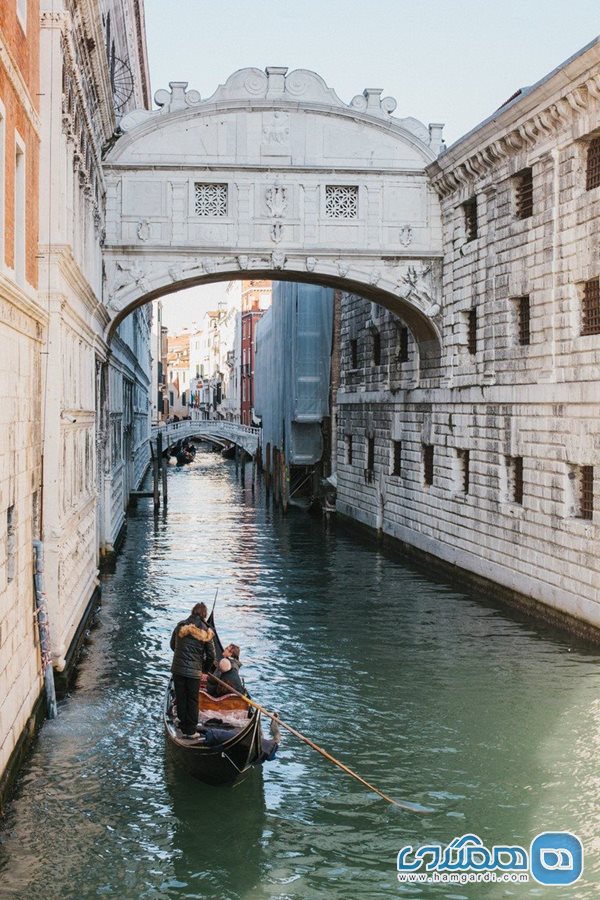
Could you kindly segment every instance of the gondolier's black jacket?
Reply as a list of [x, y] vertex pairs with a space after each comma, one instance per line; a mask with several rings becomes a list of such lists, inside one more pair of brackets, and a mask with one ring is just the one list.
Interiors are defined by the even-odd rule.
[[191, 616], [177, 624], [172, 634], [170, 644], [174, 654], [171, 670], [173, 674], [191, 678], [200, 678], [203, 672], [211, 671], [215, 663], [215, 653], [213, 641], [214, 632], [203, 619], [198, 616]]

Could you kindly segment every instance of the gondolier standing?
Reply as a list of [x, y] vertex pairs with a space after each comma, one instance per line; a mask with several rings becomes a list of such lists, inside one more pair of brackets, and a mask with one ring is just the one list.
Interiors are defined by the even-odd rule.
[[212, 670], [215, 663], [215, 654], [213, 641], [214, 633], [207, 623], [208, 612], [205, 603], [198, 603], [193, 608], [190, 616], [177, 624], [171, 637], [170, 645], [174, 653], [172, 669], [180, 728], [184, 737], [193, 738], [196, 734], [198, 719], [198, 705], [201, 674]]

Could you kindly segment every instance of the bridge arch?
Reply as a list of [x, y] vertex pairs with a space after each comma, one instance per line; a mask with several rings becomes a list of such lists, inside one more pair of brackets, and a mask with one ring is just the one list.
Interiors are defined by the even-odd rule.
[[120, 135], [103, 162], [107, 187], [106, 236], [103, 250], [105, 303], [108, 312], [107, 339], [125, 316], [144, 302], [198, 284], [237, 279], [261, 278], [312, 282], [353, 292], [395, 311], [411, 327], [424, 360], [438, 359], [441, 345], [441, 220], [439, 202], [424, 171], [441, 147], [441, 126], [393, 116], [396, 101], [369, 87], [346, 104], [314, 71], [269, 67], [238, 70], [206, 100], [182, 82], [171, 82], [170, 89], [156, 92], [157, 111], [137, 110], [123, 117]]

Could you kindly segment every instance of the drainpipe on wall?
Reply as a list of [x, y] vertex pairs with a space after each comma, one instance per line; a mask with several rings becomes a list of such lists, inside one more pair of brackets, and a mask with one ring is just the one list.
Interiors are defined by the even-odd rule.
[[43, 549], [43, 542], [39, 540], [33, 540], [33, 544], [35, 567], [34, 581], [36, 600], [36, 615], [39, 633], [42, 666], [44, 674], [44, 678], [47, 709], [47, 717], [51, 719], [56, 718], [58, 714], [50, 646], [50, 636], [47, 599], [43, 589], [44, 558]]

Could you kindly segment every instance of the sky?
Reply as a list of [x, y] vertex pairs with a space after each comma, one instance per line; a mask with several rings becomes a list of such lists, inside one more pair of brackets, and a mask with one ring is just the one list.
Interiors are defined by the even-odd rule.
[[[397, 99], [396, 117], [413, 116], [424, 122], [445, 122], [444, 136], [448, 145], [480, 123], [520, 87], [535, 83], [600, 33], [600, 0], [391, 0], [145, 0], [148, 52], [153, 93], [173, 81], [186, 81], [205, 99], [236, 70], [250, 65], [263, 69], [269, 65], [311, 69], [319, 73], [346, 103], [366, 87], [378, 87]], [[211, 308], [217, 286], [194, 290], [195, 300], [187, 301], [181, 293], [176, 302], [165, 300], [164, 308], [168, 326], [176, 328], [202, 315], [201, 307]], [[211, 291], [210, 299], [203, 301], [204, 291]]]

